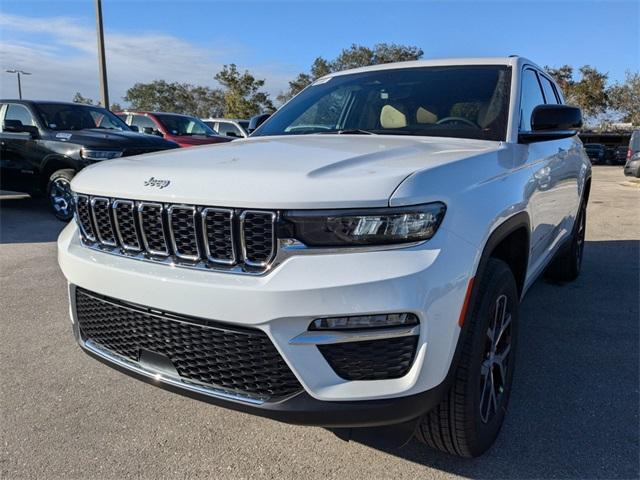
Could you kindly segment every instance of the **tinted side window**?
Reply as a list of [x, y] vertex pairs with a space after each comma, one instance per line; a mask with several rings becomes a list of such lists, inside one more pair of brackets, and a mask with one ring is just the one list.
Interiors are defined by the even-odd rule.
[[150, 118], [143, 115], [132, 115], [130, 125], [137, 126], [142, 133], [144, 128], [151, 128], [157, 130], [158, 128], [154, 122]]
[[539, 77], [543, 88], [545, 98], [547, 104], [559, 104], [558, 100], [556, 96], [555, 90], [551, 82], [544, 76], [540, 75]]
[[16, 120], [20, 121], [24, 125], [28, 125], [35, 126], [34, 120], [31, 114], [27, 108], [22, 105], [14, 104], [9, 104], [6, 111], [5, 120]]
[[522, 85], [520, 111], [520, 131], [531, 131], [531, 116], [534, 109], [537, 106], [545, 103], [541, 88], [535, 71], [528, 69], [523, 71], [522, 80]]
[[234, 134], [239, 137], [243, 136], [242, 135], [240, 131], [234, 124], [230, 123], [223, 122], [219, 122], [219, 123], [217, 131], [220, 135], [226, 136], [228, 132], [229, 133]]

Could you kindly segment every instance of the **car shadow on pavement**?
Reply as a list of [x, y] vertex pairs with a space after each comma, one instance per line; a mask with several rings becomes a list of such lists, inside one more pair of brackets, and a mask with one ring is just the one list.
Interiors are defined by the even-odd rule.
[[461, 459], [432, 450], [413, 440], [401, 448], [382, 446], [379, 441], [358, 439], [361, 443], [416, 463], [470, 478], [639, 478], [638, 412], [639, 408], [639, 290], [640, 241], [587, 241], [581, 277], [573, 283], [556, 285], [538, 281], [528, 293], [522, 305], [519, 344], [513, 392], [506, 421], [494, 446], [484, 456], [474, 459]]
[[56, 219], [50, 209], [46, 199], [40, 198], [29, 198], [25, 199], [3, 199], [0, 203], [0, 244], [54, 242], [66, 224]]

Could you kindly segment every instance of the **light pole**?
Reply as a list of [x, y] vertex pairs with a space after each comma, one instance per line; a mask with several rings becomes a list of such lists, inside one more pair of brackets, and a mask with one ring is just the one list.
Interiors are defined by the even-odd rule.
[[101, 2], [101, 0], [95, 0], [96, 8], [97, 36], [98, 47], [99, 67], [100, 84], [102, 101], [102, 106], [107, 109], [109, 108], [108, 88], [107, 81], [107, 74], [104, 43], [103, 24]]
[[9, 69], [5, 71], [8, 73], [17, 74], [18, 90], [19, 95], [19, 99], [22, 99], [21, 80], [21, 75], [31, 75], [31, 73], [24, 71], [16, 69]]

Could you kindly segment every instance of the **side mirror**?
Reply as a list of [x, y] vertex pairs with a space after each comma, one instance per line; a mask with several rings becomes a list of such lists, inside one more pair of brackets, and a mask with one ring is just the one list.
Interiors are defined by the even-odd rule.
[[582, 116], [580, 108], [563, 105], [539, 105], [532, 111], [531, 122], [532, 131], [526, 132], [519, 133], [518, 141], [525, 144], [537, 142], [567, 138], [576, 135], [578, 130], [582, 127]]
[[139, 132], [139, 130], [138, 126], [134, 125], [130, 125], [129, 127], [132, 131], [137, 132]]
[[3, 128], [3, 132], [16, 133], [28, 133], [30, 137], [35, 138], [38, 134], [38, 128], [34, 126], [28, 125], [23, 125], [20, 120], [12, 120], [8, 119], [4, 121]]
[[224, 134], [229, 137], [239, 138], [241, 136], [236, 133], [237, 132], [230, 131], [228, 131]]
[[261, 114], [251, 117], [250, 122], [249, 120], [248, 132], [251, 133], [254, 131], [262, 124], [271, 116], [271, 114], [266, 113], [262, 114]]

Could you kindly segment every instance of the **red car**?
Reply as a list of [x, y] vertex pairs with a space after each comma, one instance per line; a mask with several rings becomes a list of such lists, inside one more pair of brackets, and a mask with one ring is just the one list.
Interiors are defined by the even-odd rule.
[[186, 115], [172, 113], [156, 112], [134, 111], [117, 112], [117, 115], [128, 125], [132, 127], [137, 127], [139, 132], [161, 136], [168, 140], [178, 143], [182, 147], [187, 147], [208, 144], [227, 142], [231, 140], [231, 138], [219, 135], [213, 130], [198, 118]]

